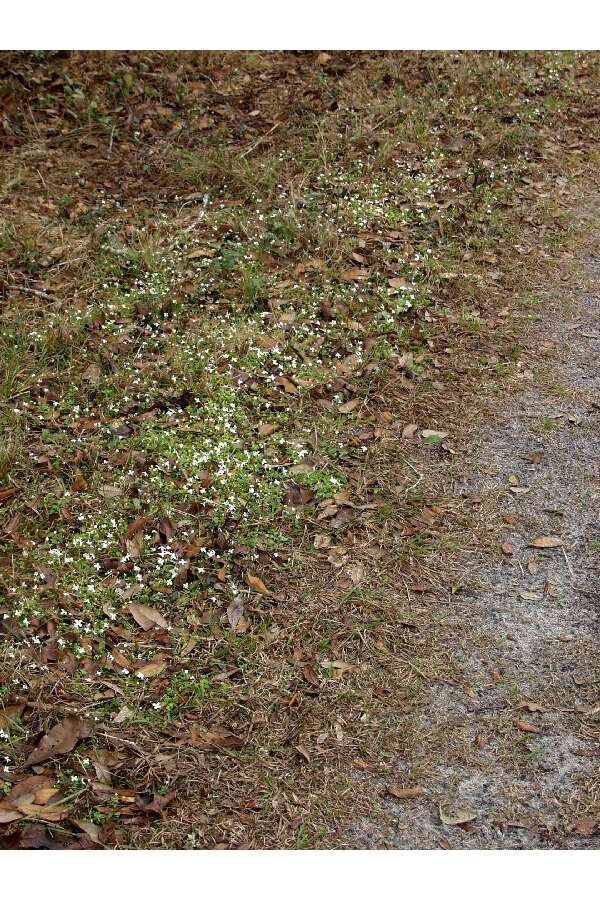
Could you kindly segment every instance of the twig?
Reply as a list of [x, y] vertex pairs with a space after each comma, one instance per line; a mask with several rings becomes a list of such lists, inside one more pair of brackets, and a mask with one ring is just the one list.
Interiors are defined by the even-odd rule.
[[133, 748], [137, 751], [140, 755], [145, 756], [143, 750], [134, 742], [124, 738], [117, 736], [111, 735], [105, 732], [98, 732], [99, 736], [105, 737], [108, 740], [114, 743], [119, 744], [124, 744]]
[[180, 232], [177, 235], [175, 239], [170, 246], [172, 248], [178, 243], [179, 243], [182, 237], [197, 227], [206, 214], [206, 210], [209, 200], [209, 193], [204, 193], [202, 208], [196, 219], [188, 226]]
[[575, 577], [575, 574], [570, 563], [568, 556], [565, 550], [564, 546], [562, 547], [561, 547], [569, 572], [572, 577]]
[[29, 293], [46, 300], [53, 300], [58, 299], [51, 295], [46, 292], [38, 290], [33, 288], [20, 286], [16, 285], [9, 285], [9, 290], [17, 291], [23, 293]]
[[409, 660], [402, 660], [406, 663], [423, 678], [426, 680], [430, 680], [428, 676], [423, 672], [413, 663]]
[[255, 149], [275, 130], [283, 123], [278, 121], [267, 133], [263, 135], [249, 148], [245, 152], [241, 154], [240, 158], [244, 158]]
[[114, 124], [111, 130], [107, 155], [109, 159], [111, 157], [113, 142], [114, 135], [116, 127]]
[[423, 474], [418, 472], [409, 462], [405, 463], [411, 468], [413, 472], [419, 476], [416, 482], [405, 490], [405, 494], [416, 488], [424, 478]]

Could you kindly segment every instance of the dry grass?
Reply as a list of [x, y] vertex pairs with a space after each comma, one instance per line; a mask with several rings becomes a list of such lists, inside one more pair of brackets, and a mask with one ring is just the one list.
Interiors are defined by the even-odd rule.
[[[104, 845], [170, 847], [314, 847], [335, 842], [335, 827], [370, 801], [357, 795], [352, 771], [381, 772], [408, 734], [397, 730], [431, 679], [453, 676], [435, 589], [460, 579], [460, 554], [473, 545], [472, 510], [443, 498], [441, 485], [418, 469], [423, 458], [446, 473], [458, 425], [473, 414], [472, 396], [482, 382], [500, 391], [519, 355], [517, 307], [530, 274], [551, 267], [556, 248], [565, 243], [566, 177], [581, 177], [593, 159], [586, 110], [597, 97], [597, 56], [581, 54], [130, 54], [5, 54], [1, 254], [2, 267], [3, 487], [18, 489], [3, 502], [2, 570], [6, 677], [1, 700], [21, 712], [6, 734], [7, 782], [23, 777], [25, 757], [39, 734], [69, 712], [95, 719], [95, 734], [80, 748], [45, 765], [59, 787], [81, 786], [54, 834], [74, 833], [73, 819], [92, 821]], [[171, 630], [141, 631], [127, 611], [130, 601], [160, 609]], [[239, 748], [194, 746], [194, 733], [222, 727], [243, 739]], [[401, 437], [410, 423], [452, 435], [431, 446]], [[174, 795], [160, 817], [143, 810], [142, 793]], [[133, 672], [153, 660], [164, 668], [142, 681]], [[132, 543], [126, 528], [142, 515], [148, 517]], [[230, 621], [236, 597], [245, 608], [235, 628]], [[261, 577], [268, 593], [254, 591], [251, 575]]]

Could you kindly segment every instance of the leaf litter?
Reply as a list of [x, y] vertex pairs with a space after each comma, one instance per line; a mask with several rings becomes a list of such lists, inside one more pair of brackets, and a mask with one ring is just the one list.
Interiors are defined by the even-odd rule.
[[[302, 827], [317, 845], [327, 831], [330, 799], [323, 774], [333, 765], [338, 777], [365, 749], [360, 715], [377, 717], [391, 680], [421, 679], [428, 663], [412, 657], [413, 641], [427, 640], [423, 626], [435, 579], [422, 569], [419, 542], [437, 540], [443, 526], [420, 498], [422, 476], [398, 459], [397, 446], [446, 459], [451, 420], [443, 405], [480, 377], [466, 366], [485, 335], [499, 342], [496, 309], [506, 309], [512, 247], [494, 247], [493, 259], [472, 254], [470, 241], [497, 213], [513, 223], [531, 213], [540, 185], [564, 152], [553, 134], [576, 117], [576, 101], [594, 82], [586, 57], [534, 54], [507, 61], [494, 54], [259, 54], [5, 54], [6, 124], [1, 152], [9, 170], [19, 171], [21, 188], [6, 195], [1, 256], [9, 305], [3, 316], [3, 349], [17, 356], [14, 407], [4, 424], [13, 441], [2, 460], [1, 504], [4, 563], [3, 658], [9, 692], [2, 695], [8, 783], [18, 782], [28, 759], [52, 781], [28, 805], [82, 824], [72, 847], [141, 846], [151, 841], [157, 816], [166, 846], [251, 844], [295, 846], [299, 814], [280, 815], [289, 782], [304, 800]], [[58, 830], [14, 820], [5, 826], [14, 846], [68, 847]], [[248, 825], [230, 812], [258, 794], [264, 767], [275, 774], [274, 797], [261, 799], [262, 816]], [[462, 110], [462, 96], [501, 84], [506, 124], [485, 105]], [[406, 97], [434, 127], [417, 140], [397, 97]], [[448, 105], [431, 96], [430, 66], [452, 86]], [[531, 126], [530, 85], [549, 103]], [[330, 161], [314, 155], [316, 129], [325, 127]], [[309, 173], [306, 196], [290, 205], [289, 189]], [[195, 810], [195, 838], [186, 833], [179, 805]], [[487, 297], [474, 300], [470, 285], [490, 273]], [[340, 130], [357, 124], [364, 137], [339, 145]], [[403, 600], [397, 600], [398, 565], [386, 565], [400, 551]], [[160, 104], [148, 85], [150, 69], [160, 85]], [[297, 147], [305, 146], [312, 162], [304, 173]], [[147, 196], [153, 197], [154, 222], [146, 221]], [[279, 126], [261, 143], [265, 120]], [[479, 137], [467, 140], [466, 115]]]

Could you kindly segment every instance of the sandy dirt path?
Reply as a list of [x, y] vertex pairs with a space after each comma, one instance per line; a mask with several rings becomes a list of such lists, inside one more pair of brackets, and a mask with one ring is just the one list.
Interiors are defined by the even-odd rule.
[[[377, 815], [355, 822], [343, 837], [347, 848], [592, 848], [600, 846], [600, 818], [598, 769], [600, 724], [598, 611], [600, 598], [600, 255], [588, 255], [581, 258], [581, 278], [544, 291], [526, 342], [530, 352], [518, 378], [518, 389], [491, 400], [481, 424], [473, 423], [472, 433], [447, 484], [452, 497], [475, 507], [480, 528], [494, 533], [492, 550], [466, 553], [461, 591], [441, 598], [440, 633], [460, 677], [430, 684], [419, 713], [398, 727], [411, 733], [394, 765], [397, 785], [422, 785], [423, 794], [410, 800], [385, 796], [385, 786], [370, 785], [384, 795]], [[428, 477], [444, 477], [442, 465]]]

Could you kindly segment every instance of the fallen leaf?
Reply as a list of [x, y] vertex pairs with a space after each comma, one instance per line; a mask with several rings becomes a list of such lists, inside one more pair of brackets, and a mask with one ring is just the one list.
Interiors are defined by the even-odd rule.
[[135, 800], [135, 805], [142, 811], [146, 813], [152, 813], [157, 815], [161, 815], [164, 809], [176, 797], [176, 791], [173, 790], [164, 795], [154, 794], [137, 794]]
[[361, 563], [357, 563], [347, 567], [347, 571], [354, 586], [359, 585], [362, 581], [364, 577], [365, 572], [364, 567]]
[[447, 438], [448, 434], [447, 432], [439, 431], [429, 429], [425, 429], [421, 431], [421, 436], [426, 444], [430, 444], [440, 442]]
[[343, 403], [339, 406], [339, 412], [346, 414], [352, 412], [360, 404], [361, 400], [356, 398]]
[[523, 591], [519, 593], [519, 597], [522, 599], [533, 602], [536, 602], [542, 599], [541, 595], [535, 592], [529, 591]]
[[465, 807], [458, 806], [453, 804], [439, 804], [439, 816], [442, 823], [448, 825], [460, 825], [465, 824], [477, 818], [477, 814]]
[[10, 849], [36, 850], [40, 849], [49, 850], [64, 849], [64, 844], [60, 843], [50, 836], [45, 826], [37, 824], [27, 826], [21, 831], [14, 835], [15, 843]]
[[25, 703], [20, 703], [16, 704], [11, 704], [6, 706], [0, 710], [0, 727], [8, 725], [12, 722], [21, 717], [26, 705]]
[[235, 630], [242, 619], [244, 614], [244, 604], [242, 595], [237, 595], [227, 608], [227, 616], [230, 626]]
[[69, 811], [67, 807], [58, 805], [44, 806], [28, 803], [24, 803], [19, 806], [19, 812], [23, 815], [29, 818], [35, 818], [50, 822], [58, 822], [67, 818]]
[[100, 827], [91, 821], [78, 819], [73, 819], [74, 824], [90, 837], [90, 839], [96, 843], [100, 843], [99, 834], [100, 836]]
[[423, 795], [423, 789], [421, 786], [403, 787], [387, 786], [386, 790], [388, 794], [398, 799], [413, 799]]
[[519, 704], [518, 708], [526, 709], [531, 712], [543, 712], [545, 709], [545, 707], [537, 703], [529, 701], [524, 701]]
[[254, 591], [260, 594], [269, 596], [270, 592], [267, 588], [264, 583], [260, 578], [249, 573], [246, 573], [245, 580], [249, 587]]
[[369, 271], [358, 267], [355, 267], [342, 271], [339, 276], [340, 280], [348, 282], [365, 279], [369, 277]]
[[139, 532], [143, 530], [144, 526], [150, 521], [151, 517], [149, 516], [141, 516], [132, 522], [127, 528], [125, 532], [125, 539], [129, 540], [135, 535]]
[[146, 678], [154, 677], [163, 672], [166, 667], [165, 663], [156, 661], [157, 662], [150, 662], [142, 666], [136, 670], [136, 675]]
[[258, 434], [261, 436], [268, 436], [272, 434], [278, 430], [279, 426], [274, 424], [267, 423], [263, 424], [259, 424], [258, 429]]
[[106, 499], [113, 499], [122, 496], [123, 490], [117, 486], [113, 485], [104, 485], [99, 488], [100, 495]]
[[133, 717], [134, 713], [130, 708], [124, 705], [114, 717], [112, 721], [116, 724], [121, 724], [129, 719]]
[[74, 476], [73, 480], [71, 484], [71, 491], [76, 492], [81, 492], [87, 490], [87, 482], [81, 471], [77, 469]]
[[313, 686], [318, 687], [320, 684], [320, 680], [318, 675], [316, 671], [313, 666], [308, 664], [303, 667], [302, 672], [303, 676], [307, 682]]
[[403, 428], [402, 435], [403, 438], [409, 440], [413, 440], [415, 437], [419, 429], [419, 425], [412, 423], [407, 425]]
[[11, 809], [0, 806], [0, 824], [10, 824], [11, 822], [16, 821], [24, 817], [22, 813], [15, 809]]
[[284, 389], [285, 393], [294, 394], [298, 394], [298, 389], [294, 383], [289, 379], [284, 376], [277, 377], [276, 383]]
[[76, 716], [67, 716], [43, 736], [36, 749], [34, 749], [25, 762], [26, 767], [37, 765], [55, 756], [70, 752], [76, 746], [80, 739], [88, 737], [91, 733], [91, 724]]
[[515, 720], [513, 723], [516, 728], [522, 732], [526, 733], [537, 734], [541, 734], [541, 729], [536, 726], [535, 725], [524, 720]]
[[563, 542], [560, 538], [552, 536], [541, 536], [533, 539], [527, 546], [546, 549], [557, 548], [563, 546]]
[[201, 734], [198, 734], [195, 726], [192, 726], [190, 738], [190, 743], [194, 746], [206, 749], [239, 749], [244, 746], [244, 739], [236, 735], [227, 729], [217, 726]]
[[16, 487], [8, 487], [0, 489], [0, 503], [2, 503], [10, 498], [16, 494], [17, 494], [20, 489]]
[[591, 818], [584, 818], [575, 820], [571, 824], [571, 829], [581, 836], [590, 836], [594, 834], [598, 824], [596, 820]]
[[169, 626], [167, 622], [158, 610], [143, 604], [130, 604], [127, 608], [130, 613], [137, 623], [142, 627], [145, 632], [156, 626], [169, 630]]

